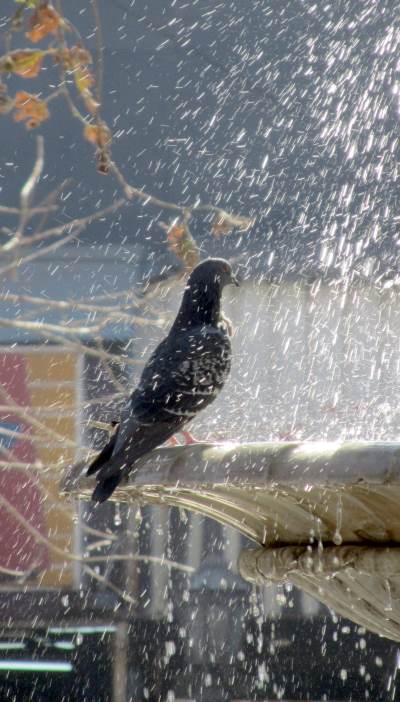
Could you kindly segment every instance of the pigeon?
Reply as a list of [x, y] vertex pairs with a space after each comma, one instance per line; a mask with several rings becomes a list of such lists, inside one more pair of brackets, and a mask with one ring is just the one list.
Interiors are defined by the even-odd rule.
[[108, 499], [121, 481], [125, 480], [138, 459], [165, 442], [211, 403], [219, 394], [230, 372], [231, 360], [230, 324], [221, 311], [221, 296], [223, 288], [229, 284], [239, 285], [229, 263], [223, 259], [211, 258], [198, 264], [189, 276], [177, 316], [168, 334], [152, 354], [144, 369], [137, 387], [133, 392], [115, 427], [114, 433], [87, 470], [87, 476], [96, 473], [97, 484], [92, 495], [94, 502], [101, 503]]

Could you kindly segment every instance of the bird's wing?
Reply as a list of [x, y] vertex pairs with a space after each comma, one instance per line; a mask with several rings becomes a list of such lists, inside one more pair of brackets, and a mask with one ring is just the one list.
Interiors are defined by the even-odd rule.
[[[122, 414], [112, 451], [107, 462], [96, 463], [100, 469], [97, 475], [98, 484], [93, 494], [95, 501], [104, 501], [113, 491], [123, 475], [128, 473], [137, 459], [160, 445], [213, 400], [219, 392], [230, 369], [230, 341], [222, 330], [213, 328], [193, 330], [167, 337], [157, 348], [144, 368], [138, 388], [134, 392]], [[103, 451], [107, 453], [107, 445]]]
[[168, 336], [157, 348], [144, 369], [138, 389], [132, 400], [132, 411], [140, 423], [169, 422], [172, 416], [180, 417], [187, 422], [201, 409], [207, 406], [216, 396], [223, 385], [230, 369], [231, 350], [229, 338], [222, 329], [210, 327], [203, 328], [199, 327], [173, 336]]
[[230, 343], [223, 331], [211, 329], [206, 331], [197, 329], [163, 339], [151, 356], [143, 371], [138, 387], [134, 392], [123, 410], [113, 446], [110, 441], [103, 451], [110, 447], [112, 456], [119, 453], [130, 442], [132, 454], [139, 450], [141, 455], [148, 442], [157, 441], [149, 450], [163, 442], [180, 427], [194, 417], [196, 413], [213, 401], [221, 388], [230, 368]]

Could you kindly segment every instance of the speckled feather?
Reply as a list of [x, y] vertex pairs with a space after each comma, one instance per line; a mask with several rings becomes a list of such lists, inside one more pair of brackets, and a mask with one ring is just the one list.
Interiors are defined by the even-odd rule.
[[220, 259], [209, 259], [196, 267], [189, 278], [178, 315], [168, 335], [155, 350], [144, 369], [139, 384], [122, 413], [116, 432], [90, 466], [86, 474], [97, 473], [97, 484], [92, 497], [96, 502], [102, 502], [108, 498], [122, 479], [130, 472], [139, 458], [161, 444], [169, 438], [216, 398], [230, 372], [231, 360], [231, 345], [227, 325], [220, 311], [221, 293], [225, 284], [236, 283], [228, 263]]

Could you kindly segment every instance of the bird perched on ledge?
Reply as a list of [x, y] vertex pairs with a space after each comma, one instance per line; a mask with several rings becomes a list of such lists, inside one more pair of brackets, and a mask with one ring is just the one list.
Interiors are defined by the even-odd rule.
[[97, 484], [92, 496], [93, 501], [102, 502], [108, 499], [118, 485], [129, 473], [138, 459], [167, 440], [217, 397], [230, 371], [231, 361], [230, 325], [221, 312], [221, 296], [223, 288], [229, 284], [239, 285], [229, 263], [222, 259], [209, 259], [200, 263], [189, 276], [179, 311], [169, 333], [154, 351], [144, 369], [138, 386], [132, 394], [123, 412], [112, 437], [88, 468], [87, 475], [96, 474]]

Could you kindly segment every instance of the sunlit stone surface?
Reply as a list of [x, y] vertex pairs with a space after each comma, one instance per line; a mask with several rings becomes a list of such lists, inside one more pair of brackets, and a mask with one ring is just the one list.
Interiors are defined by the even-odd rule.
[[[115, 500], [179, 506], [213, 518], [240, 531], [260, 544], [261, 548], [243, 553], [240, 560], [241, 575], [252, 581], [289, 580], [347, 617], [383, 635], [400, 641], [400, 444], [381, 442], [293, 442], [287, 443], [220, 444], [199, 444], [158, 449], [139, 462], [128, 483], [116, 491]], [[88, 500], [93, 488], [93, 481], [86, 478], [79, 466], [64, 478], [63, 491]]]

